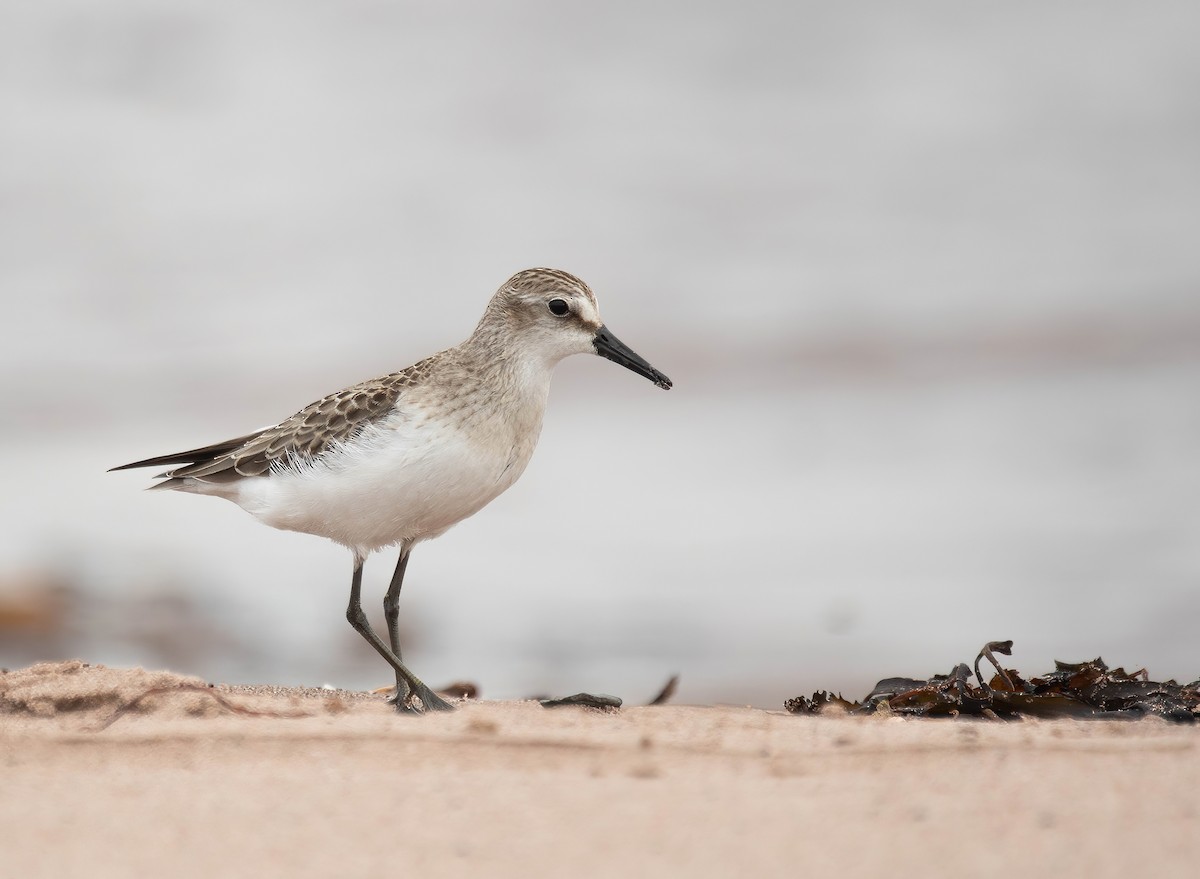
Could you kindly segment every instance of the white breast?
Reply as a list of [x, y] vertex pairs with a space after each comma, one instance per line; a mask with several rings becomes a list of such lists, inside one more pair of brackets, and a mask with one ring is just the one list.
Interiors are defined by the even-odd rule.
[[519, 428], [497, 414], [491, 419], [477, 419], [466, 425], [402, 410], [363, 430], [354, 440], [326, 453], [312, 464], [238, 482], [236, 496], [229, 497], [261, 521], [274, 527], [325, 536], [362, 554], [403, 541], [414, 542], [435, 537], [463, 519], [473, 515], [514, 483], [527, 466], [540, 431], [541, 410], [531, 422], [527, 411]]

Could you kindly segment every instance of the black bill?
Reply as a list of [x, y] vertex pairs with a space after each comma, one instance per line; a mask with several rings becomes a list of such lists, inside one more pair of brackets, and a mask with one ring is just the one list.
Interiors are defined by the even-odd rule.
[[594, 337], [594, 346], [598, 354], [635, 372], [653, 381], [656, 386], [665, 389], [671, 389], [673, 383], [667, 376], [653, 367], [612, 334], [605, 326], [601, 326]]

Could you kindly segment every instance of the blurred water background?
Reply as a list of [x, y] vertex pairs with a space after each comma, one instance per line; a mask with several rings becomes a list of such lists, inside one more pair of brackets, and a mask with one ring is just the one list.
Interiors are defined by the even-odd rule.
[[[148, 474], [105, 474], [112, 465], [240, 435], [360, 378], [391, 371], [466, 337], [494, 289], [515, 270], [538, 264], [570, 269], [594, 286], [611, 329], [677, 382], [670, 394], [599, 358], [574, 358], [559, 369], [539, 452], [520, 484], [484, 512], [415, 552], [402, 602], [409, 660], [429, 683], [474, 678], [491, 698], [594, 690], [642, 700], [678, 670], [683, 701], [778, 702], [821, 686], [861, 696], [879, 676], [944, 672], [992, 638], [1014, 638], [1019, 669], [1093, 657], [1187, 680], [1200, 676], [1200, 10], [1192, 3], [625, 3], [204, 2], [0, 3], [0, 419], [0, 665], [47, 657], [166, 667], [224, 681], [384, 686], [387, 670], [343, 621], [351, 559], [323, 540], [265, 529], [222, 500], [140, 492]], [[395, 559], [389, 553], [367, 564], [368, 603], [377, 607]]]

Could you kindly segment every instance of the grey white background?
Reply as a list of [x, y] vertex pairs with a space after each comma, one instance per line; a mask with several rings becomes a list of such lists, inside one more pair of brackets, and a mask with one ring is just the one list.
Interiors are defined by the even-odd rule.
[[[344, 622], [349, 555], [315, 538], [268, 530], [220, 500], [141, 492], [142, 474], [105, 474], [113, 464], [226, 438], [277, 420], [334, 388], [404, 366], [467, 335], [495, 287], [531, 264], [568, 268], [593, 285], [612, 330], [676, 380], [669, 395], [604, 360], [579, 357], [560, 368], [539, 451], [521, 483], [487, 510], [414, 554], [402, 604], [412, 664], [430, 683], [473, 677], [494, 698], [589, 689], [642, 699], [679, 670], [682, 700], [777, 703], [803, 690], [831, 686], [860, 696], [881, 675], [943, 672], [991, 638], [1014, 638], [1021, 670], [1094, 656], [1179, 679], [1200, 676], [1200, 133], [1200, 12], [1193, 3], [434, 3], [6, 2], [0, 5], [0, 461], [0, 664], [46, 657], [163, 666], [220, 680], [382, 686], [388, 675]], [[367, 565], [369, 601], [377, 605], [394, 560], [386, 555]]]

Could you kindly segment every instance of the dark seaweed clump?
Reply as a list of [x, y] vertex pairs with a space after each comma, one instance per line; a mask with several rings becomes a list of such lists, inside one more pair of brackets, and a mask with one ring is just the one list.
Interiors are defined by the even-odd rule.
[[[996, 719], [1029, 717], [1052, 718], [1100, 718], [1133, 719], [1151, 716], [1177, 722], [1195, 722], [1200, 716], [1200, 680], [1182, 686], [1173, 680], [1163, 682], [1151, 681], [1145, 668], [1131, 673], [1121, 668], [1110, 669], [1101, 658], [1078, 663], [1056, 662], [1054, 671], [1027, 680], [1014, 670], [1001, 667], [994, 654], [1011, 655], [1011, 640], [986, 644], [974, 661], [974, 676], [979, 684], [971, 685], [972, 669], [965, 664], [957, 664], [948, 675], [935, 675], [925, 680], [897, 677], [881, 680], [861, 702], [853, 702], [824, 691], [815, 692], [811, 699], [801, 696], [785, 701], [784, 707], [794, 714], [820, 714], [832, 710], [863, 714], [889, 712], [900, 715], [927, 717], [975, 716]], [[979, 663], [986, 658], [997, 670], [990, 680], [984, 680]]]

